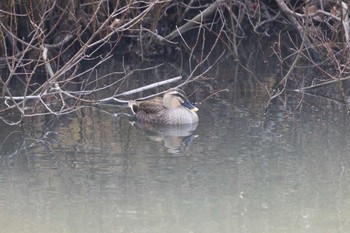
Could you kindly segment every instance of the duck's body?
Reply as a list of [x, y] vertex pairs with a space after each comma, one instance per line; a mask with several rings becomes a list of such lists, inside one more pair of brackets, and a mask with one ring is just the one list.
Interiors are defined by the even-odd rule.
[[198, 116], [195, 111], [199, 110], [189, 102], [185, 94], [182, 90], [177, 89], [173, 89], [165, 94], [163, 98], [157, 97], [152, 99], [140, 101], [130, 101], [129, 106], [135, 115], [137, 119], [141, 121], [146, 122], [161, 124], [177, 125], [184, 124], [192, 124], [198, 122]]

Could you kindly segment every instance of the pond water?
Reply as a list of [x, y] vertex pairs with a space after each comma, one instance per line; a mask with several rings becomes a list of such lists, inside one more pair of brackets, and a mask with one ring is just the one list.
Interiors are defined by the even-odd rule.
[[[246, 74], [232, 70], [229, 65], [222, 64], [220, 68], [213, 71], [212, 75], [221, 77], [211, 83], [216, 90], [229, 89], [202, 102], [209, 94], [206, 86], [189, 98], [198, 104], [200, 121], [198, 125], [170, 128], [163, 128], [133, 123], [131, 118], [124, 114], [128, 110], [117, 108], [86, 108], [73, 114], [55, 118], [49, 116], [26, 119], [20, 127], [11, 127], [1, 122], [0, 173], [0, 224], [2, 233], [79, 232], [175, 232], [194, 232], [281, 233], [310, 232], [314, 233], [347, 232], [350, 227], [350, 174], [349, 117], [341, 105], [312, 97], [304, 97], [304, 107], [293, 114], [285, 109], [295, 107], [301, 98], [292, 92], [287, 108], [283, 101], [274, 101], [266, 108], [268, 97], [264, 88]], [[262, 74], [266, 86], [273, 82], [273, 74], [266, 72]]]

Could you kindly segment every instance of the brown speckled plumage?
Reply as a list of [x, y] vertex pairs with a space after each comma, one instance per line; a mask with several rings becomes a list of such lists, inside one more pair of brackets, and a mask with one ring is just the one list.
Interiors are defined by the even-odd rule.
[[195, 111], [199, 110], [191, 104], [188, 100], [185, 94], [182, 90], [178, 89], [172, 89], [166, 93], [162, 98], [158, 97], [147, 100], [137, 101], [130, 101], [129, 106], [135, 115], [137, 119], [144, 122], [148, 122], [160, 124], [171, 124], [173, 125], [198, 123], [198, 116]]

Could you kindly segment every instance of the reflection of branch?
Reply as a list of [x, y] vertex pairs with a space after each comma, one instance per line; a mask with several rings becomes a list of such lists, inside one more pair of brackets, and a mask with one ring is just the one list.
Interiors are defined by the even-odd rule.
[[337, 79], [324, 82], [310, 86], [306, 87], [298, 88], [299, 89], [295, 89], [292, 91], [300, 92], [306, 90], [308, 90], [316, 88], [327, 85], [342, 81], [349, 80], [350, 80], [350, 76], [346, 77]]
[[[344, 105], [347, 103], [343, 101], [345, 100], [343, 100], [334, 98], [323, 95], [314, 94], [312, 93], [304, 92], [301, 94], [305, 95], [315, 97], [321, 98], [331, 102], [335, 103], [339, 105]], [[298, 91], [297, 91], [297, 92], [301, 93]], [[295, 91], [294, 89], [293, 91]]]
[[229, 89], [225, 88], [226, 89], [223, 89], [216, 91], [205, 98], [206, 99], [201, 100], [200, 104], [203, 104], [205, 101], [213, 96], [215, 96], [219, 94], [221, 92], [229, 92]]

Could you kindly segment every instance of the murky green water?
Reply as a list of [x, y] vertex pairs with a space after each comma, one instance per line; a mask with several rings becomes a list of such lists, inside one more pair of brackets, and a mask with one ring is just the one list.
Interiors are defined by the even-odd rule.
[[[349, 117], [341, 106], [321, 100], [314, 106], [315, 99], [306, 99], [306, 105], [296, 117], [287, 116], [282, 103], [275, 100], [264, 115], [267, 99], [264, 89], [257, 85], [240, 86], [248, 80], [226, 82], [215, 83], [215, 89], [228, 88], [230, 92], [223, 92], [199, 105], [200, 124], [186, 128], [154, 128], [130, 123], [130, 118], [121, 114], [115, 117], [92, 107], [57, 119], [50, 117], [26, 119], [21, 128], [9, 127], [2, 123], [0, 159], [0, 232], [9, 233], [72, 232], [163, 232], [194, 232], [281, 233], [310, 232], [314, 233], [347, 232], [350, 228], [350, 174]], [[198, 102], [206, 97], [205, 88], [190, 98]], [[218, 75], [235, 75], [232, 71], [222, 70]], [[124, 111], [116, 108], [116, 112]]]

